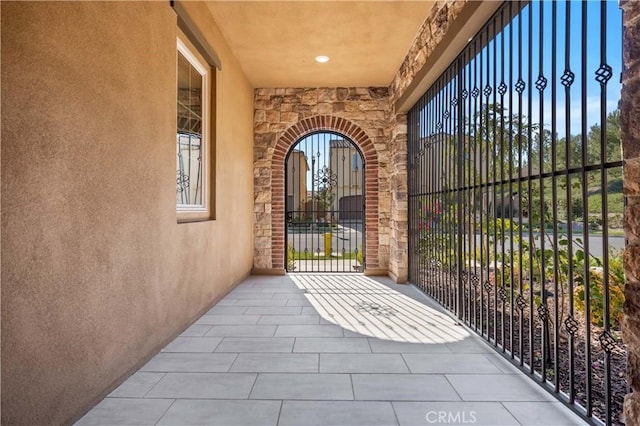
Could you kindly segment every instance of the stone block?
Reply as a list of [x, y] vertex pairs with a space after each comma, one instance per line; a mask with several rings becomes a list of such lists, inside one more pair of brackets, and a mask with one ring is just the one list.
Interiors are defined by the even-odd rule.
[[285, 90], [285, 94], [287, 95], [300, 96], [304, 93], [304, 89], [300, 88], [286, 88]]
[[626, 424], [631, 425], [629, 419], [636, 419], [640, 418], [640, 394], [636, 392], [637, 393], [631, 393], [626, 395], [624, 401], [623, 408], [626, 421]]
[[333, 113], [333, 107], [331, 103], [328, 103], [324, 102], [322, 103], [318, 103], [316, 109], [317, 107], [317, 113], [320, 114], [329, 114]]
[[259, 110], [268, 110], [273, 108], [272, 103], [268, 100], [255, 100], [254, 103], [254, 109]]
[[349, 90], [348, 88], [340, 87], [336, 89], [336, 99], [339, 101], [345, 101], [347, 98], [349, 94]]
[[271, 110], [266, 112], [267, 121], [271, 123], [278, 122], [280, 121], [280, 111], [276, 110]]
[[[640, 355], [637, 349], [634, 344], [629, 351], [628, 349], [627, 360], [627, 380], [629, 385], [636, 391], [640, 390]], [[640, 328], [634, 331], [640, 334]]]
[[299, 114], [295, 112], [281, 112], [280, 116], [280, 120], [284, 122], [290, 123], [294, 123], [298, 121], [299, 119]]
[[258, 204], [259, 203], [266, 203], [271, 201], [271, 192], [269, 191], [265, 191], [261, 192], [258, 192], [255, 197], [254, 203]]
[[[621, 98], [619, 103], [620, 113], [620, 121], [624, 158], [631, 159], [640, 157], [640, 75], [636, 75], [633, 79], [626, 78], [623, 82], [623, 86]], [[636, 74], [640, 74], [640, 67], [636, 70]]]
[[387, 98], [389, 95], [389, 91], [388, 87], [370, 87], [369, 86], [368, 91], [369, 96], [373, 99]]
[[628, 281], [640, 281], [640, 244], [637, 242], [633, 242], [628, 245], [625, 249], [624, 254], [624, 262], [625, 276]]
[[257, 88], [259, 89], [255, 89], [254, 93], [255, 95], [268, 96], [272, 95], [274, 93], [274, 89], [270, 88]]
[[288, 124], [284, 123], [277, 122], [275, 123], [271, 123], [269, 126], [269, 131], [274, 133], [278, 133], [283, 132], [289, 127]]
[[640, 239], [640, 196], [627, 197], [627, 205], [625, 209], [625, 225], [624, 223], [625, 234], [628, 240], [635, 240]]
[[624, 173], [623, 180], [624, 187], [624, 191], [625, 195], [632, 196], [640, 195], [640, 158], [635, 158], [631, 159], [626, 160], [623, 173]]
[[261, 255], [263, 254], [254, 256], [254, 267], [257, 269], [266, 269], [271, 268], [271, 255]]
[[255, 240], [254, 245], [255, 243], [254, 247], [258, 249], [262, 249], [271, 248], [271, 238], [269, 237], [257, 237]]
[[301, 102], [304, 105], [314, 105], [318, 103], [318, 95], [317, 90], [313, 89], [306, 89], [302, 95]]
[[337, 98], [336, 89], [328, 88], [321, 88], [319, 89], [318, 90], [317, 101], [320, 102], [332, 102], [336, 100]]
[[268, 133], [269, 131], [269, 126], [270, 126], [268, 122], [259, 122], [261, 123], [256, 123], [254, 126], [254, 133], [258, 134], [263, 133]]
[[262, 110], [255, 110], [254, 117], [254, 121], [255, 123], [259, 122], [263, 122], [266, 121], [266, 111]]

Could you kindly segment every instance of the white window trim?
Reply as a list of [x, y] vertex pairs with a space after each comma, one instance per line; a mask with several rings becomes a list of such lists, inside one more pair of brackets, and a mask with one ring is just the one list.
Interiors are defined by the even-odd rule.
[[[203, 203], [198, 205], [190, 204], [176, 204], [176, 211], [178, 218], [178, 222], [184, 222], [204, 220], [208, 220], [212, 218], [211, 205], [211, 189], [212, 181], [210, 164], [211, 158], [210, 113], [211, 95], [210, 84], [211, 74], [208, 68], [204, 64], [206, 62], [192, 44], [187, 40], [185, 35], [181, 34], [177, 39], [177, 50], [195, 69], [199, 74], [203, 76], [202, 89], [202, 134], [201, 138], [202, 172], [203, 189], [202, 198]], [[178, 85], [177, 80], [178, 76], [176, 71], [176, 88]], [[176, 54], [176, 67], [177, 65], [177, 52]]]

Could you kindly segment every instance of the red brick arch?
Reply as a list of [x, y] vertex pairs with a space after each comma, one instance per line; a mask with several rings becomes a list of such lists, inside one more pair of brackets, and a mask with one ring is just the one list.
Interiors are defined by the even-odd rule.
[[338, 133], [348, 138], [356, 144], [364, 156], [365, 174], [365, 182], [364, 186], [365, 194], [365, 260], [367, 269], [379, 269], [378, 243], [378, 207], [379, 203], [378, 192], [378, 159], [373, 142], [361, 128], [352, 122], [343, 118], [327, 115], [318, 115], [300, 121], [287, 129], [277, 142], [275, 146], [271, 167], [272, 177], [272, 264], [274, 269], [284, 269], [285, 236], [285, 158], [291, 147], [301, 139], [312, 133], [322, 131], [330, 131]]

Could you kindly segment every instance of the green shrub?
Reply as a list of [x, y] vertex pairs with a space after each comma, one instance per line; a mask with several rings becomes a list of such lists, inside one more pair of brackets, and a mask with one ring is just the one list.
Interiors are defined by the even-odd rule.
[[[621, 252], [610, 254], [609, 263], [608, 283], [609, 293], [609, 319], [611, 327], [618, 327], [622, 321], [624, 304], [624, 277], [623, 258]], [[603, 272], [597, 269], [592, 268], [589, 272], [589, 281], [590, 317], [592, 325], [604, 326], [604, 281]], [[586, 295], [583, 276], [579, 276], [576, 281], [581, 284], [574, 289], [574, 305], [580, 312], [585, 313], [585, 307]]]
[[292, 244], [288, 244], [287, 247], [287, 270], [289, 271], [293, 271], [296, 269], [295, 262], [295, 255], [296, 253], [294, 248]]

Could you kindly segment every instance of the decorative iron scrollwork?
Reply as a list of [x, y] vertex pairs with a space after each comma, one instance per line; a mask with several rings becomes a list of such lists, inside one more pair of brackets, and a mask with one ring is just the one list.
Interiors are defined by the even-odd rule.
[[501, 95], [504, 95], [507, 91], [508, 88], [504, 81], [499, 85], [498, 89], [498, 93]]
[[566, 318], [566, 319], [564, 323], [567, 330], [570, 335], [573, 336], [575, 335], [579, 328], [579, 324], [576, 319], [572, 316], [571, 315]]
[[527, 305], [526, 299], [521, 295], [523, 294], [519, 294], [516, 299], [516, 304], [519, 310], [522, 311], [524, 310]]
[[543, 321], [547, 321], [549, 317], [549, 310], [546, 304], [541, 304], [537, 309], [538, 317]]
[[560, 79], [562, 84], [566, 87], [570, 87], [573, 83], [575, 78], [575, 74], [571, 71], [568, 69], [564, 71], [564, 72]]
[[607, 354], [611, 353], [618, 345], [616, 340], [611, 334], [608, 330], [604, 330], [599, 336], [598, 338], [602, 348]]
[[601, 64], [597, 71], [596, 72], [596, 79], [599, 83], [603, 85], [607, 83], [612, 76], [613, 75], [612, 71], [612, 67], [607, 64]]

